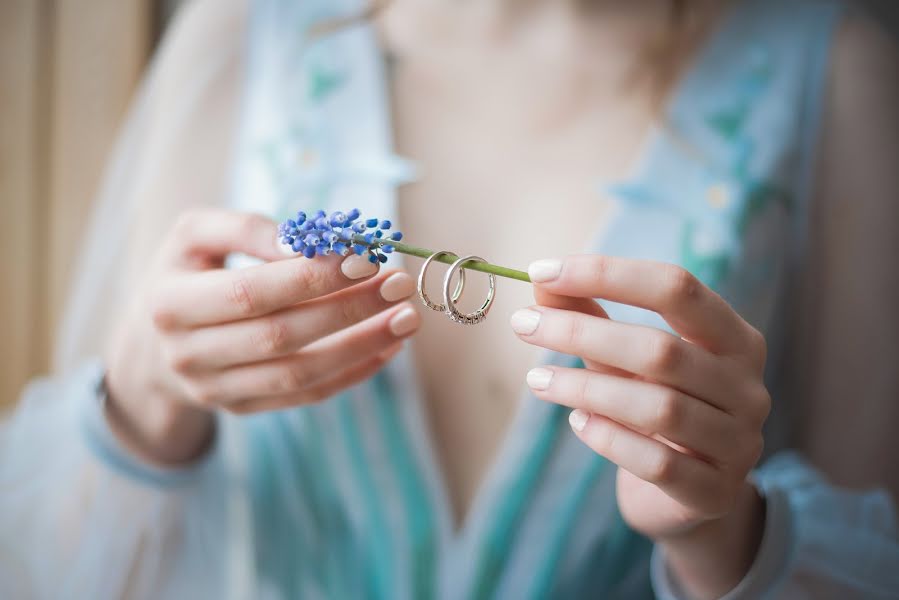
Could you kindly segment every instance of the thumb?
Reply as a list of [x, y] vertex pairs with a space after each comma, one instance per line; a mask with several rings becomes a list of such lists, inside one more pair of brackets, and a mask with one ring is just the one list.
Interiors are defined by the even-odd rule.
[[235, 252], [249, 255], [268, 261], [281, 260], [296, 255], [280, 243], [277, 234], [277, 224], [272, 220], [261, 215], [221, 209], [200, 209], [186, 212], [181, 215], [173, 228], [169, 237], [166, 252], [169, 262], [188, 268], [208, 268], [222, 265], [227, 255]]

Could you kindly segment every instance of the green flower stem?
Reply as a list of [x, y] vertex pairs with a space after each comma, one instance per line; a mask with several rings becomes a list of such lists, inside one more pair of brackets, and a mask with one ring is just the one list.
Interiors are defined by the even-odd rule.
[[[370, 245], [361, 234], [353, 234], [353, 242], [373, 248], [388, 245], [393, 246], [396, 252], [428, 259], [435, 251], [387, 239], [375, 238]], [[465, 269], [483, 272], [526, 282], [531, 282], [527, 272], [526, 272], [479, 261], [473, 261], [465, 264]], [[445, 254], [434, 259], [435, 261], [447, 264], [451, 264], [461, 257], [454, 254]]]

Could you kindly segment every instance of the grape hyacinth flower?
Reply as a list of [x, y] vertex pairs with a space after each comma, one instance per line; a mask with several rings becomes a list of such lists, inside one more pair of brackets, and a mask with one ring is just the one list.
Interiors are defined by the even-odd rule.
[[[386, 263], [389, 254], [396, 252], [426, 258], [434, 254], [433, 250], [414, 246], [401, 242], [403, 235], [400, 231], [390, 231], [393, 225], [390, 220], [373, 218], [361, 219], [361, 212], [357, 207], [345, 212], [336, 210], [329, 215], [322, 209], [309, 216], [300, 210], [295, 217], [286, 220], [278, 225], [278, 236], [282, 244], [290, 246], [293, 251], [309, 258], [329, 255], [333, 253], [346, 256], [352, 253], [368, 256], [368, 260], [373, 263]], [[523, 281], [530, 282], [527, 272], [478, 261], [465, 264], [464, 268], [489, 273]], [[449, 265], [460, 257], [453, 254], [445, 254], [434, 259]]]
[[302, 210], [297, 213], [296, 218], [288, 219], [279, 225], [278, 232], [281, 243], [288, 245], [296, 252], [301, 253], [308, 258], [335, 253], [345, 257], [352, 252], [358, 255], [367, 254], [370, 263], [387, 262], [387, 255], [394, 251], [394, 246], [388, 242], [401, 240], [403, 234], [399, 231], [388, 233], [392, 226], [391, 221], [374, 219], [359, 220], [361, 212], [357, 208], [346, 212], [336, 211], [328, 215], [321, 209], [309, 217]]

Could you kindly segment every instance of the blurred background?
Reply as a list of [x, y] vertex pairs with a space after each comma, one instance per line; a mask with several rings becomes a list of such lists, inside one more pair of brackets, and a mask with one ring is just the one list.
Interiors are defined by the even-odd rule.
[[[165, 28], [183, 0], [0, 0], [0, 231], [0, 407], [11, 407], [26, 380], [49, 369], [53, 334], [64, 302], [82, 231], [108, 153], [137, 82]], [[864, 4], [894, 33], [899, 32], [899, 3], [894, 0], [864, 0]]]

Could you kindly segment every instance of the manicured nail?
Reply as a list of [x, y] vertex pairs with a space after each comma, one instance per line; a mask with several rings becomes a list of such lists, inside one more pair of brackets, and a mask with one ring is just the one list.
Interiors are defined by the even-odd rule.
[[416, 282], [407, 274], [400, 271], [389, 276], [381, 285], [380, 290], [380, 294], [383, 299], [389, 302], [397, 301], [411, 296], [416, 290]]
[[512, 329], [517, 333], [527, 335], [531, 334], [537, 329], [539, 322], [541, 316], [539, 312], [529, 309], [521, 309], [512, 314], [510, 321]]
[[366, 254], [360, 255], [353, 254], [344, 259], [341, 264], [341, 270], [345, 276], [351, 279], [357, 279], [372, 275], [378, 271], [378, 264], [370, 262]]
[[589, 416], [586, 412], [580, 409], [575, 409], [570, 413], [569, 418], [570, 425], [576, 432], [582, 432], [588, 420]]
[[558, 277], [561, 271], [562, 263], [559, 259], [541, 259], [531, 263], [528, 267], [528, 275], [532, 282], [536, 283], [552, 281]]
[[553, 376], [553, 371], [549, 369], [539, 367], [529, 370], [526, 376], [527, 383], [532, 389], [539, 390], [546, 390], [549, 386], [551, 380]]
[[406, 335], [414, 330], [419, 326], [420, 318], [416, 310], [410, 307], [405, 307], [390, 319], [389, 324], [389, 329], [394, 336], [399, 337]]

